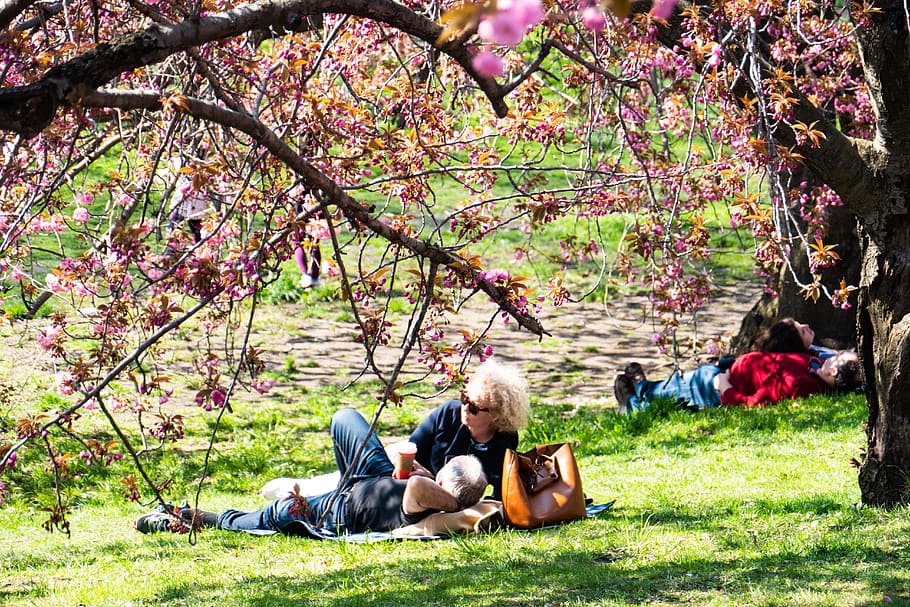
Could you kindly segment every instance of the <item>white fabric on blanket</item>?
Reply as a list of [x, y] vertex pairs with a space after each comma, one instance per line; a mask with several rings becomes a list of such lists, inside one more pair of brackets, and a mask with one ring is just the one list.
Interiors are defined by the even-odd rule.
[[320, 495], [331, 491], [336, 487], [340, 477], [340, 473], [336, 472], [324, 474], [309, 478], [279, 478], [271, 480], [263, 486], [260, 492], [263, 497], [272, 500], [286, 497], [293, 492], [295, 484], [299, 486], [300, 494], [306, 497]]
[[[260, 492], [263, 497], [271, 500], [285, 497], [294, 492], [294, 485], [298, 484], [300, 494], [307, 497], [321, 495], [335, 489], [340, 479], [340, 472], [333, 472], [309, 478], [275, 478], [264, 485]], [[391, 461], [395, 461], [397, 454], [397, 449], [401, 446], [401, 442], [385, 445], [385, 450]]]

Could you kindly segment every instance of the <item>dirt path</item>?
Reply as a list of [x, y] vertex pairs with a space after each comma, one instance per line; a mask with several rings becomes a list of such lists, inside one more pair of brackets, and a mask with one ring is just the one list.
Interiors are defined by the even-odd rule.
[[[614, 405], [612, 386], [616, 373], [632, 360], [640, 361], [651, 377], [667, 376], [672, 366], [671, 358], [660, 355], [651, 342], [652, 327], [643, 307], [646, 301], [643, 297], [627, 297], [606, 307], [599, 303], [574, 304], [546, 311], [540, 319], [549, 334], [542, 339], [516, 327], [516, 323], [503, 324], [497, 316], [487, 337], [497, 357], [520, 367], [525, 371], [531, 389], [543, 401], [553, 403]], [[326, 385], [343, 385], [355, 378], [364, 365], [364, 349], [351, 340], [353, 322], [329, 318], [305, 318], [300, 303], [261, 308], [253, 344], [263, 350], [268, 370], [279, 371], [291, 364], [295, 370], [290, 381], [275, 386], [277, 395], [301, 387], [316, 388]], [[46, 321], [39, 320], [4, 328], [0, 337], [0, 345], [5, 353], [0, 362], [0, 386], [28, 385], [33, 396], [35, 387], [52, 385], [55, 368], [49, 356], [39, 349], [31, 337]], [[758, 288], [723, 291], [698, 317], [700, 339], [717, 335], [728, 339], [737, 332], [743, 317], [759, 296]], [[473, 307], [463, 310], [448, 329], [450, 335], [457, 335], [458, 329], [481, 330], [495, 313], [492, 305], [478, 298]], [[192, 342], [183, 342], [182, 352], [175, 356], [177, 369], [167, 370], [173, 380], [190, 370]], [[385, 374], [391, 373], [398, 351], [388, 347], [377, 358]], [[192, 406], [192, 390], [177, 390], [171, 406]], [[238, 396], [246, 400], [264, 398], [252, 391]], [[408, 370], [413, 375], [425, 371], [415, 363]], [[696, 361], [686, 360], [684, 367], [694, 366]]]
[[[614, 376], [629, 361], [638, 360], [652, 377], [667, 375], [672, 367], [671, 358], [660, 355], [651, 342], [652, 326], [643, 308], [646, 299], [634, 296], [613, 304], [607, 309], [596, 302], [548, 310], [540, 319], [549, 335], [540, 340], [526, 331], [516, 329], [514, 321], [504, 325], [498, 319], [493, 323], [488, 340], [499, 358], [522, 367], [526, 372], [531, 388], [543, 398], [576, 404], [600, 401], [613, 404], [612, 387]], [[297, 336], [278, 330], [268, 345], [273, 365], [289, 359], [307, 367], [299, 381], [312, 387], [328, 384], [342, 384], [352, 379], [364, 365], [363, 349], [350, 341], [351, 323], [325, 319], [307, 319], [295, 323]], [[727, 290], [698, 316], [699, 338], [705, 338], [717, 335], [728, 339], [738, 331], [743, 317], [760, 295], [758, 289]], [[488, 305], [479, 304], [459, 315], [466, 329], [483, 327], [493, 310]], [[391, 370], [396, 352], [387, 352], [378, 357], [384, 369]], [[283, 311], [293, 317], [293, 307]], [[273, 327], [281, 324], [276, 317]]]

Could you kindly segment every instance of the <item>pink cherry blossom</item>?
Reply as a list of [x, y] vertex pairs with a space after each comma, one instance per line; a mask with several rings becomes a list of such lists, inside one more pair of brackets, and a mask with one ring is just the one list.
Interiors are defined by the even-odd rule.
[[489, 77], [498, 77], [503, 75], [504, 66], [502, 58], [489, 51], [481, 51], [475, 57], [473, 61], [473, 66], [481, 75]]
[[497, 5], [498, 10], [503, 14], [509, 14], [527, 29], [536, 25], [542, 20], [545, 14], [543, 3], [539, 0], [500, 0]]
[[48, 289], [53, 292], [62, 292], [66, 291], [66, 287], [62, 286], [59, 278], [56, 274], [52, 273], [48, 273], [45, 278], [45, 283]]
[[73, 212], [73, 220], [79, 224], [83, 224], [87, 222], [90, 218], [90, 212], [85, 207], [81, 206], [77, 206]]
[[90, 206], [93, 202], [93, 195], [90, 193], [84, 192], [78, 194], [74, 197], [75, 201], [78, 205], [86, 206]]
[[48, 350], [52, 349], [56, 344], [58, 339], [62, 338], [63, 334], [63, 329], [58, 325], [51, 325], [38, 331], [36, 339], [37, 342], [43, 349]]
[[521, 42], [525, 35], [526, 27], [520, 22], [509, 15], [502, 13], [497, 13], [489, 17], [485, 17], [478, 26], [478, 34], [480, 38], [489, 43], [497, 44], [507, 46], [515, 46]]
[[594, 32], [598, 33], [604, 30], [606, 26], [606, 18], [602, 11], [595, 5], [584, 9], [582, 16], [584, 27]]
[[62, 395], [72, 395], [74, 392], [73, 383], [74, 377], [70, 372], [60, 371], [54, 375], [55, 384], [57, 391]]
[[511, 277], [508, 271], [501, 269], [493, 269], [488, 271], [479, 273], [479, 276], [484, 279], [490, 282], [502, 281], [506, 281]]
[[515, 46], [520, 43], [529, 29], [537, 24], [543, 19], [545, 13], [541, 0], [507, 0], [498, 2], [496, 13], [484, 17], [478, 25], [478, 37], [487, 42], [507, 46]]
[[275, 380], [271, 378], [267, 378], [263, 379], [258, 379], [251, 382], [251, 387], [261, 394], [265, 394], [269, 392], [275, 384]]
[[711, 51], [710, 56], [707, 61], [707, 64], [712, 67], [716, 67], [721, 64], [722, 58], [722, 47], [719, 45], [714, 45]]
[[671, 16], [678, 0], [654, 0], [651, 11], [652, 17], [660, 19], [666, 19]]

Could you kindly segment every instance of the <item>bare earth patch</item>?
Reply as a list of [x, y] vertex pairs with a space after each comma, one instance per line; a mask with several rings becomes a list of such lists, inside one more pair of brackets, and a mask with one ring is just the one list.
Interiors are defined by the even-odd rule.
[[[548, 334], [541, 339], [518, 327], [514, 321], [504, 324], [491, 305], [478, 300], [457, 317], [460, 326], [449, 326], [449, 334], [456, 335], [458, 329], [480, 330], [493, 318], [488, 340], [498, 358], [523, 368], [533, 392], [548, 403], [613, 405], [612, 386], [615, 375], [629, 361], [638, 360], [651, 377], [665, 377], [673, 368], [673, 358], [659, 353], [650, 340], [653, 330], [643, 297], [626, 297], [605, 305], [598, 303], [573, 304], [545, 311], [540, 320]], [[365, 357], [363, 347], [352, 340], [352, 323], [328, 318], [303, 318], [301, 303], [260, 308], [259, 326], [263, 327], [252, 339], [253, 345], [263, 350], [268, 369], [279, 372], [290, 363], [294, 365], [293, 385], [278, 383], [274, 390], [278, 393], [297, 387], [317, 388], [327, 385], [343, 385], [355, 379], [364, 369]], [[27, 386], [27, 391], [17, 390], [16, 396], [38, 392], [53, 385], [54, 365], [48, 356], [37, 348], [32, 337], [43, 322], [39, 320], [5, 327], [0, 336], [0, 383], [10, 386]], [[726, 340], [736, 334], [744, 317], [758, 297], [758, 289], [750, 286], [742, 289], [726, 289], [698, 317], [698, 338], [703, 339], [718, 336]], [[376, 357], [386, 376], [392, 371], [398, 352], [397, 348], [387, 348]], [[179, 367], [188, 372], [190, 351], [174, 353]], [[688, 351], [683, 351], [680, 360], [682, 368], [691, 368], [697, 363]], [[184, 391], [175, 404], [191, 405], [191, 391]], [[422, 370], [415, 362], [404, 370], [412, 377]], [[262, 398], [257, 393], [235, 395], [244, 400]], [[691, 327], [694, 320], [690, 318], [680, 318], [680, 324]], [[169, 375], [175, 379], [181, 374], [169, 369]]]
[[[514, 321], [504, 324], [491, 307], [479, 302], [459, 315], [464, 327], [449, 327], [453, 334], [457, 328], [477, 329], [482, 327], [495, 315], [487, 341], [493, 346], [495, 355], [524, 369], [532, 390], [546, 400], [578, 405], [598, 401], [613, 402], [612, 387], [615, 376], [629, 361], [638, 360], [652, 377], [668, 376], [673, 367], [673, 358], [659, 353], [651, 340], [653, 329], [649, 316], [643, 307], [647, 304], [645, 297], [628, 297], [607, 306], [597, 303], [574, 304], [547, 310], [540, 319], [548, 334], [541, 339], [518, 327]], [[341, 385], [355, 378], [364, 366], [364, 348], [351, 342], [352, 324], [328, 319], [294, 321], [294, 306], [288, 306], [276, 313], [273, 326], [294, 327], [295, 337], [280, 332], [266, 345], [273, 366], [290, 357], [298, 365], [309, 364], [298, 381], [311, 387], [329, 384]], [[725, 291], [698, 315], [699, 339], [718, 336], [726, 341], [738, 332], [742, 319], [760, 295], [757, 287]], [[377, 357], [385, 373], [393, 369], [395, 351], [386, 351]], [[689, 368], [698, 363], [685, 351], [679, 360], [682, 367]], [[691, 326], [692, 318], [682, 318], [681, 324]]]

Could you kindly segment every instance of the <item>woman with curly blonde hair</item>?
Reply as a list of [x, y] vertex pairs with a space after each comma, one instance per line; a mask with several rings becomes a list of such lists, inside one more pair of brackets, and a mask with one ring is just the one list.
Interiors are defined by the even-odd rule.
[[502, 468], [506, 449], [516, 449], [518, 445], [518, 433], [527, 423], [529, 404], [526, 381], [517, 368], [499, 363], [491, 359], [481, 365], [471, 374], [458, 399], [448, 401], [434, 410], [411, 435], [410, 441], [417, 445], [416, 461], [435, 474], [451, 459], [460, 455], [474, 455], [480, 460], [485, 474], [493, 488], [492, 498], [501, 499]]

